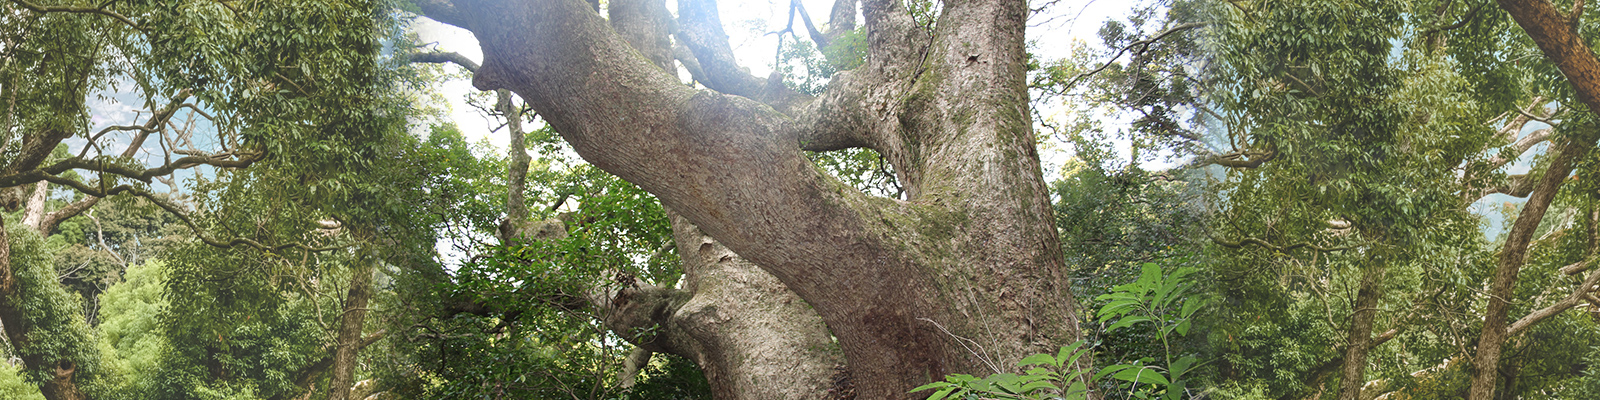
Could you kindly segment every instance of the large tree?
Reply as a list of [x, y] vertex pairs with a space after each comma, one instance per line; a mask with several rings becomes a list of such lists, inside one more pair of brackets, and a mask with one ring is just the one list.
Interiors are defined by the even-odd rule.
[[[779, 78], [755, 78], [734, 64], [714, 1], [681, 1], [675, 20], [660, 1], [615, 1], [608, 4], [609, 25], [596, 6], [576, 0], [520, 1], [418, 1], [425, 16], [470, 30], [479, 40], [486, 56], [473, 81], [481, 90], [509, 89], [524, 99], [589, 162], [645, 189], [685, 219], [774, 277], [816, 309], [839, 342], [857, 391], [863, 398], [907, 398], [909, 388], [949, 373], [983, 373], [1008, 368], [1027, 354], [1050, 351], [1077, 338], [1076, 316], [1037, 154], [1028, 105], [1024, 30], [1029, 10], [1025, 1], [948, 2], [921, 17], [900, 1], [866, 1], [861, 4], [866, 41], [863, 64], [834, 76], [823, 94], [813, 97], [790, 91]], [[851, 149], [871, 148], [889, 159], [906, 191], [906, 199], [875, 198], [847, 186], [813, 166], [804, 152]], [[848, 33], [855, 27], [856, 1], [839, 1], [831, 14], [830, 33]], [[709, 89], [686, 86], [658, 64], [675, 56]], [[676, 42], [689, 51], [672, 52]]]

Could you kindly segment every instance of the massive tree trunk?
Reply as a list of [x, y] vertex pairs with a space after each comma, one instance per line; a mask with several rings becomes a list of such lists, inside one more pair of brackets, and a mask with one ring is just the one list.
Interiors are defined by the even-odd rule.
[[680, 216], [670, 215], [684, 273], [682, 289], [662, 288], [637, 283], [604, 300], [606, 326], [648, 351], [675, 354], [694, 361], [701, 367], [717, 399], [831, 399], [830, 392], [845, 392], [848, 388], [833, 388], [834, 376], [845, 362], [837, 344], [833, 343], [827, 327], [812, 308], [772, 276], [710, 238]]
[[[1023, 31], [1028, 10], [1024, 0], [946, 2], [931, 31], [915, 23], [899, 1], [866, 1], [867, 40], [866, 65], [835, 76], [826, 92], [815, 100], [787, 91], [780, 81], [758, 79], [735, 71], [713, 2], [680, 0], [677, 40], [686, 44], [703, 75], [695, 78], [716, 91], [685, 87], [630, 43], [580, 0], [508, 1], [420, 0], [428, 17], [473, 31], [486, 54], [473, 82], [482, 90], [510, 89], [527, 101], [589, 162], [645, 189], [728, 248], [776, 277], [819, 313], [837, 338], [862, 398], [911, 398], [908, 389], [951, 373], [984, 374], [1011, 368], [1027, 354], [1046, 352], [1077, 339], [1076, 308], [1068, 286], [1029, 119]], [[867, 196], [814, 167], [802, 150], [824, 151], [866, 146], [885, 155], [894, 165], [910, 197], [905, 201]]]

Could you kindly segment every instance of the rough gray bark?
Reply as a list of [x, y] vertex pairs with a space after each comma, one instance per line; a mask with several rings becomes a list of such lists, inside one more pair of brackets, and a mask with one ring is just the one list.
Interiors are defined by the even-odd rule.
[[624, 389], [632, 388], [635, 384], [640, 371], [647, 365], [653, 354], [654, 353], [641, 347], [634, 347], [624, 361], [623, 372], [619, 374], [617, 387]]
[[507, 220], [514, 225], [526, 222], [530, 217], [530, 213], [524, 201], [527, 171], [530, 163], [530, 157], [527, 153], [525, 142], [525, 133], [521, 124], [523, 118], [520, 105], [515, 104], [508, 90], [498, 90], [496, 108], [505, 116], [507, 132], [509, 140], [508, 191], [507, 205]]
[[[816, 309], [838, 339], [862, 398], [911, 398], [908, 389], [950, 373], [984, 374], [1011, 367], [1027, 354], [1049, 352], [1078, 338], [1074, 304], [1067, 282], [1029, 119], [1023, 34], [1028, 10], [1023, 0], [946, 2], [932, 33], [915, 24], [899, 1], [865, 1], [867, 48], [864, 66], [835, 76], [827, 91], [815, 99], [783, 93], [781, 81], [752, 91], [747, 82], [760, 82], [717, 58], [718, 36], [696, 37], [691, 32], [721, 31], [701, 22], [716, 20], [711, 1], [680, 1], [678, 40], [686, 43], [707, 76], [695, 78], [717, 92], [685, 87], [646, 57], [581, 1], [419, 0], [428, 17], [473, 31], [486, 56], [473, 81], [481, 90], [510, 89], [527, 101], [589, 162], [643, 188], [732, 250], [770, 273]], [[830, 150], [869, 146], [891, 160], [909, 194], [907, 202], [871, 197], [846, 186], [812, 166], [801, 150]]]
[[683, 289], [662, 288], [639, 284], [621, 290], [604, 302], [606, 326], [648, 351], [671, 353], [693, 360], [701, 367], [717, 399], [824, 399], [836, 369], [845, 363], [837, 345], [831, 341], [826, 325], [809, 306], [774, 277], [730, 251], [679, 216], [672, 215], [674, 238], [684, 265]]
[[[22, 224], [36, 231], [40, 230], [44, 218], [47, 194], [48, 194], [49, 182], [45, 181], [41, 181], [36, 183], [31, 195], [25, 206]], [[48, 234], [47, 231], [42, 234]]]

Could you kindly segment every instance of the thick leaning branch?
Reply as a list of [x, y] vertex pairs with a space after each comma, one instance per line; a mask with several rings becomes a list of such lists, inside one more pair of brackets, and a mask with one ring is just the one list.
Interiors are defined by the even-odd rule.
[[1566, 18], [1547, 0], [1497, 0], [1500, 7], [1505, 9], [1541, 50], [1545, 56], [1557, 66], [1575, 90], [1579, 101], [1583, 103], [1593, 112], [1600, 112], [1600, 61], [1580, 36], [1572, 23], [1576, 18]]
[[1469, 393], [1469, 400], [1488, 400], [1492, 398], [1496, 384], [1502, 347], [1508, 335], [1506, 321], [1519, 272], [1525, 260], [1529, 245], [1537, 228], [1561, 186], [1577, 163], [1595, 146], [1591, 139], [1574, 138], [1561, 145], [1550, 165], [1532, 192], [1508, 234], [1500, 253], [1490, 291], [1482, 329], [1473, 361], [1475, 368]]
[[47, 236], [57, 228], [60, 223], [87, 210], [99, 202], [103, 198], [92, 196], [87, 197], [55, 211], [45, 214], [38, 227], [38, 229], [41, 235]]
[[76, 6], [44, 6], [32, 3], [26, 0], [11, 0], [15, 3], [31, 11], [42, 14], [49, 13], [68, 13], [91, 14], [101, 15], [110, 17], [119, 22], [142, 32], [143, 28], [125, 16], [104, 8], [116, 2], [107, 2], [103, 5], [98, 7]]
[[677, 38], [692, 52], [705, 74], [694, 77], [707, 87], [720, 92], [755, 99], [764, 90], [765, 80], [750, 75], [748, 71], [739, 66], [732, 52], [728, 36], [723, 29], [716, 0], [684, 0], [679, 2]]
[[[1026, 3], [1019, 0], [945, 2], [939, 25], [917, 26], [898, 0], [868, 1], [868, 63], [853, 72], [867, 102], [846, 100], [835, 108], [855, 110], [895, 166], [907, 166], [908, 201], [872, 199], [817, 170], [800, 151], [808, 122], [748, 98], [687, 88], [634, 50], [585, 4], [576, 0], [511, 1], [507, 0], [459, 1], [450, 5], [484, 49], [485, 59], [473, 82], [482, 90], [509, 88], [522, 97], [591, 164], [639, 186], [734, 251], [774, 275], [822, 315], [850, 361], [851, 376], [863, 397], [908, 398], [907, 392], [931, 376], [982, 370], [977, 359], [923, 320], [937, 321], [958, 334], [990, 341], [995, 360], [1010, 365], [1031, 354], [1079, 339], [1073, 304], [1054, 228], [1049, 205], [1027, 109], [1025, 37]], [[932, 254], [954, 247], [962, 250], [947, 258]], [[962, 284], [978, 286], [972, 291], [950, 289]], [[953, 277], [974, 270], [966, 280]], [[954, 303], [937, 300], [959, 295]]]
[[1528, 328], [1547, 318], [1552, 317], [1562, 312], [1586, 301], [1591, 293], [1595, 291], [1595, 286], [1600, 283], [1600, 268], [1590, 272], [1581, 283], [1577, 285], [1569, 295], [1557, 302], [1541, 309], [1533, 311], [1511, 324], [1506, 333], [1507, 337], [1517, 336]]

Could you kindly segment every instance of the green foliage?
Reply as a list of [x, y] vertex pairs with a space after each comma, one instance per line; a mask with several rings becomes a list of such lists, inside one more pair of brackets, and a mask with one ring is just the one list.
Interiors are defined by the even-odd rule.
[[[1321, 396], [1343, 384], [1364, 384], [1372, 396], [1384, 393], [1420, 398], [1456, 396], [1466, 383], [1463, 351], [1478, 339], [1485, 288], [1494, 266], [1499, 239], [1484, 237], [1472, 208], [1481, 188], [1501, 183], [1507, 171], [1486, 161], [1497, 156], [1518, 157], [1507, 145], [1511, 138], [1494, 132], [1519, 108], [1573, 103], [1568, 85], [1503, 13], [1492, 6], [1442, 1], [1364, 2], [1311, 2], [1220, 4], [1210, 12], [1218, 18], [1209, 42], [1216, 60], [1208, 100], [1215, 112], [1212, 142], [1272, 154], [1262, 166], [1221, 171], [1211, 201], [1218, 206], [1212, 233], [1226, 243], [1249, 238], [1260, 242], [1217, 245], [1213, 267], [1219, 311], [1207, 322], [1209, 341], [1221, 354], [1217, 398], [1276, 398]], [[1587, 238], [1571, 217], [1547, 217], [1516, 289], [1512, 319], [1546, 303], [1534, 300], [1567, 290], [1573, 279], [1553, 270], [1584, 258]], [[1504, 396], [1535, 396], [1572, 378], [1580, 356], [1568, 346], [1546, 346], [1543, 341], [1516, 339], [1507, 343], [1508, 358], [1501, 366]], [[1369, 350], [1365, 382], [1339, 382], [1338, 373], [1361, 281], [1374, 277], [1379, 298], [1372, 336], [1393, 329], [1394, 338]], [[1583, 344], [1592, 341], [1591, 321], [1562, 316], [1526, 332]], [[1587, 215], [1593, 204], [1583, 179], [1565, 186], [1550, 215]], [[1562, 116], [1558, 135], [1586, 131], [1586, 116]], [[1541, 172], [1548, 156], [1535, 155], [1531, 168]]]
[[[87, 392], [93, 394], [103, 393], [108, 387], [106, 372], [91, 329], [83, 319], [81, 298], [70, 292], [57, 283], [54, 265], [38, 234], [11, 220], [5, 227], [10, 240], [10, 265], [17, 280], [18, 296], [6, 300], [20, 311], [30, 330], [26, 341], [12, 343], [17, 356], [29, 363], [47, 363], [70, 366], [75, 369], [75, 382]], [[37, 384], [50, 378], [46, 369], [32, 369], [24, 377], [28, 383]]]
[[1110, 293], [1099, 297], [1107, 302], [1098, 312], [1101, 323], [1116, 320], [1105, 330], [1108, 334], [1119, 329], [1136, 329], [1148, 325], [1163, 348], [1163, 359], [1146, 358], [1107, 365], [1091, 376], [1076, 366], [1092, 350], [1081, 340], [1062, 347], [1057, 354], [1037, 354], [1020, 360], [1019, 367], [1028, 368], [1024, 374], [998, 373], [981, 378], [963, 374], [954, 374], [941, 381], [917, 387], [912, 392], [935, 390], [928, 400], [956, 399], [1087, 399], [1091, 387], [1108, 387], [1127, 394], [1128, 398], [1173, 400], [1199, 397], [1190, 390], [1194, 385], [1191, 373], [1202, 363], [1196, 354], [1170, 346], [1172, 341], [1186, 336], [1197, 312], [1208, 305], [1209, 299], [1201, 294], [1189, 293], [1195, 284], [1187, 279], [1198, 270], [1190, 267], [1179, 267], [1164, 276], [1162, 268], [1153, 263], [1145, 263], [1138, 281], [1114, 287]]
[[0, 362], [0, 398], [15, 400], [46, 400], [43, 396], [36, 385], [29, 382], [25, 382], [21, 376], [22, 372], [20, 366], [14, 366], [7, 362]]
[[1048, 398], [1087, 399], [1089, 391], [1082, 376], [1088, 372], [1074, 368], [1079, 358], [1089, 353], [1087, 349], [1080, 349], [1084, 342], [1080, 341], [1062, 347], [1058, 355], [1037, 354], [1019, 361], [1019, 367], [1029, 368], [1026, 374], [998, 373], [981, 378], [965, 374], [954, 374], [947, 376], [945, 381], [934, 382], [914, 388], [911, 392], [935, 390], [927, 400], [992, 398], [999, 399], [1043, 399]]
[[[453, 127], [436, 127], [413, 159], [420, 183], [417, 214], [438, 217], [427, 220], [456, 251], [473, 255], [460, 261], [440, 260], [397, 272], [393, 297], [386, 298], [379, 312], [392, 321], [391, 328], [411, 333], [411, 339], [380, 344], [377, 377], [392, 384], [391, 393], [412, 398], [445, 399], [486, 396], [513, 399], [582, 398], [709, 398], [708, 385], [693, 362], [658, 353], [631, 390], [616, 389], [618, 371], [631, 346], [612, 333], [583, 306], [583, 296], [614, 286], [620, 277], [634, 277], [652, 285], [672, 287], [681, 276], [675, 251], [662, 251], [672, 234], [660, 204], [642, 189], [568, 157], [547, 129], [531, 132], [530, 142], [540, 156], [530, 166], [526, 196], [535, 223], [560, 220], [568, 235], [561, 239], [493, 244], [481, 242], [495, 233], [506, 195], [504, 158], [470, 147]], [[493, 304], [493, 310], [475, 313], [450, 308], [461, 303]]]
[[166, 276], [165, 264], [159, 261], [151, 260], [145, 263], [129, 267], [121, 283], [112, 286], [100, 297], [104, 305], [100, 310], [101, 322], [98, 326], [101, 351], [111, 366], [123, 378], [122, 385], [117, 391], [124, 394], [147, 393], [152, 382], [156, 381], [159, 363], [167, 348], [166, 339], [160, 323], [160, 316], [167, 311], [164, 283]]

